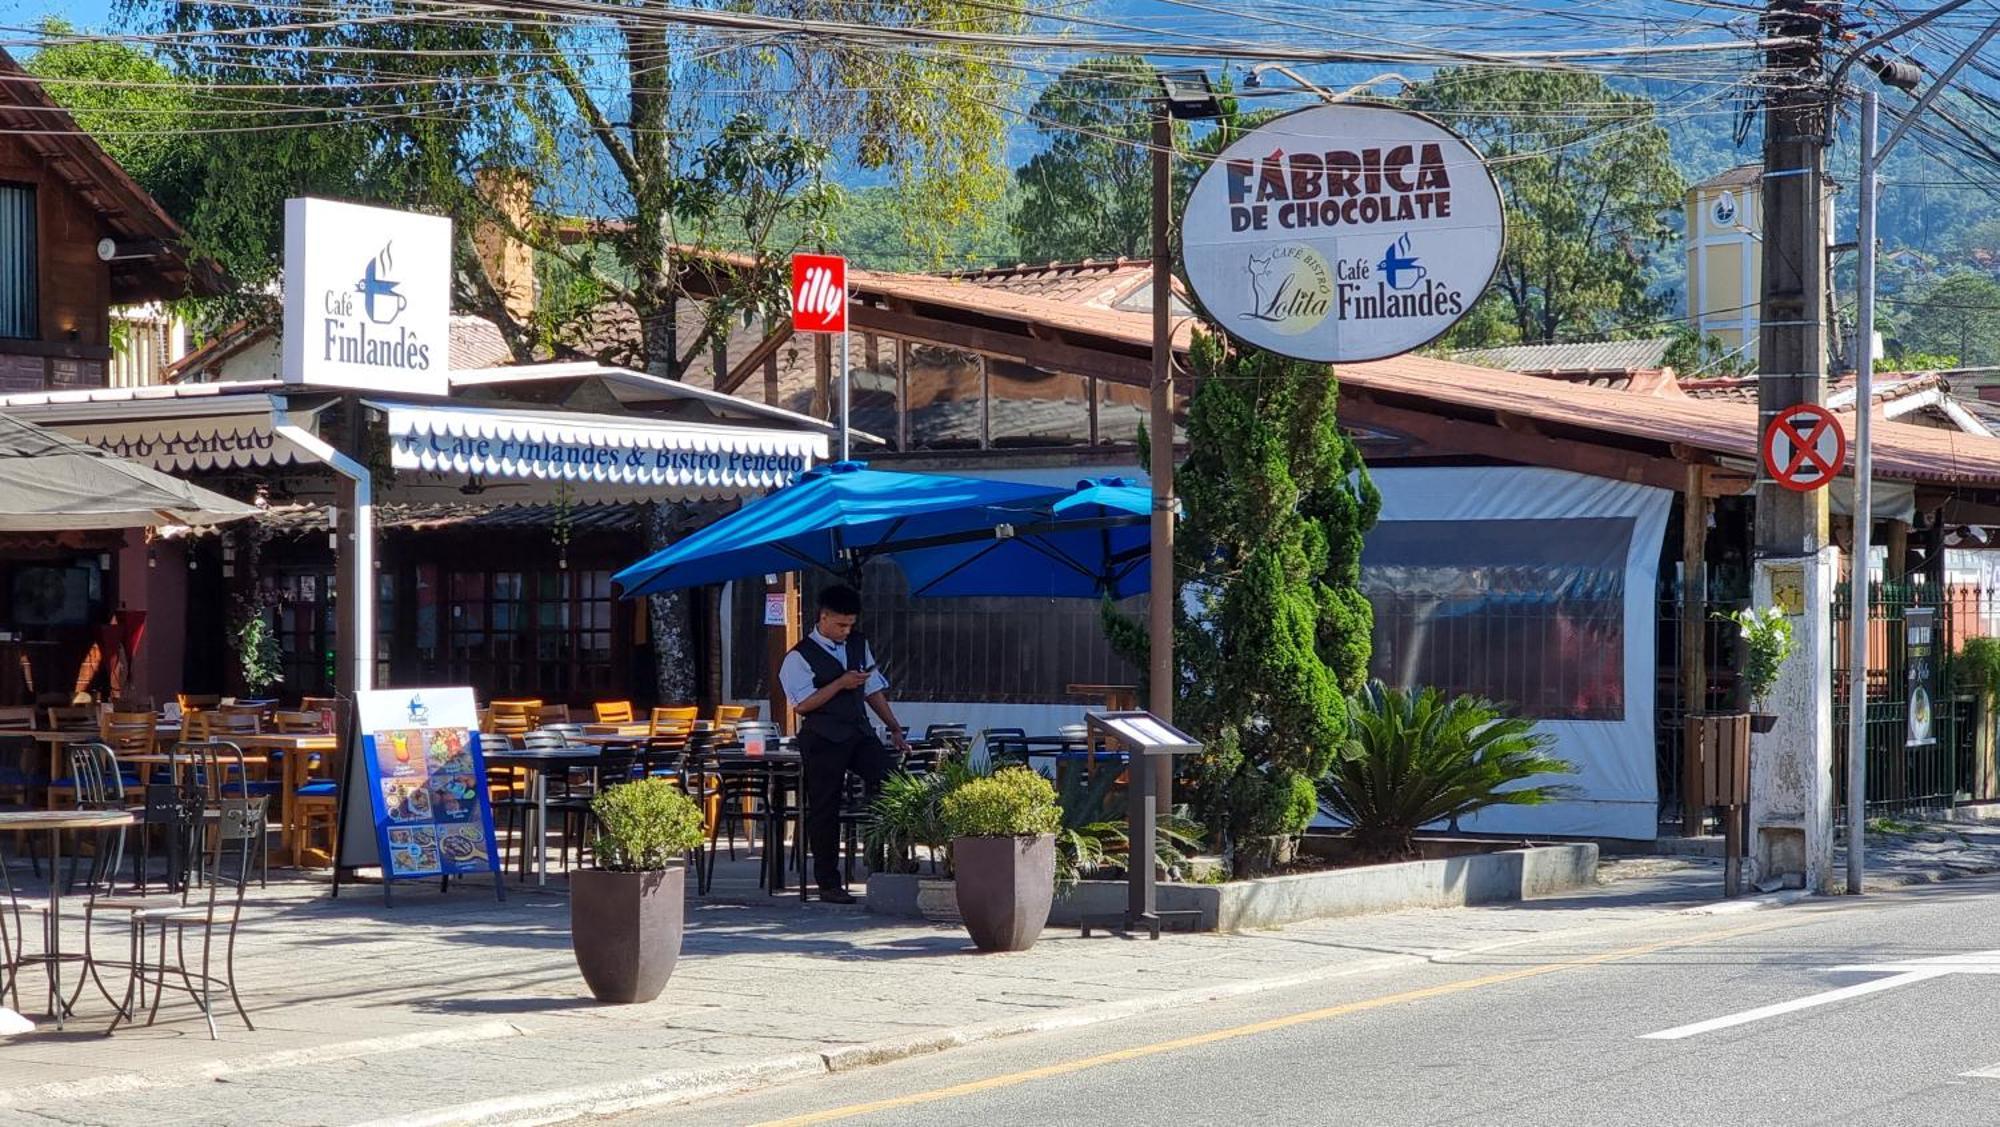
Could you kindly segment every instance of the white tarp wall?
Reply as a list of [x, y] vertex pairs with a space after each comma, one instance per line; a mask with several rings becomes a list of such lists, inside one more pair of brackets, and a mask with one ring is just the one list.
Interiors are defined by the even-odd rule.
[[1653, 839], [1657, 833], [1655, 702], [1656, 575], [1673, 494], [1656, 488], [1550, 469], [1497, 467], [1389, 468], [1372, 473], [1383, 497], [1381, 519], [1363, 551], [1363, 584], [1377, 613], [1372, 673], [1402, 687], [1425, 685], [1490, 697], [1534, 718], [1556, 741], [1552, 751], [1579, 769], [1563, 781], [1577, 790], [1572, 799], [1539, 807], [1497, 807], [1460, 824], [1463, 831]]

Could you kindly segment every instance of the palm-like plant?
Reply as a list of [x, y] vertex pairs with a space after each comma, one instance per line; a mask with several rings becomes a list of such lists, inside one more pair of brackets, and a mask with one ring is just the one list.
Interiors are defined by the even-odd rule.
[[1546, 753], [1553, 737], [1533, 731], [1532, 721], [1506, 714], [1490, 701], [1468, 696], [1448, 698], [1433, 687], [1407, 693], [1374, 681], [1354, 698], [1342, 751], [1318, 787], [1326, 806], [1350, 825], [1353, 838], [1361, 851], [1384, 859], [1410, 856], [1418, 827], [1464, 816], [1495, 805], [1539, 805], [1565, 796], [1574, 789], [1563, 785], [1527, 783], [1536, 777], [1574, 773], [1571, 763]]

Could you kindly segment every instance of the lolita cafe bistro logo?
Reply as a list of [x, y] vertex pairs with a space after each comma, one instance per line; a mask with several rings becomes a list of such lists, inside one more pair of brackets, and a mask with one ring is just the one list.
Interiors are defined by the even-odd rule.
[[1465, 314], [1490, 281], [1501, 248], [1502, 218], [1497, 188], [1475, 153], [1442, 126], [1418, 115], [1371, 106], [1331, 106], [1304, 110], [1278, 118], [1229, 147], [1200, 179], [1189, 201], [1182, 248], [1190, 281], [1207, 310], [1236, 337], [1280, 354], [1322, 361], [1371, 359], [1398, 354], [1432, 340]]
[[323, 295], [323, 357], [324, 361], [422, 371], [431, 368], [430, 344], [398, 322], [409, 306], [410, 298], [400, 291], [401, 282], [394, 280], [396, 268], [392, 240], [368, 260], [353, 285], [326, 289]]

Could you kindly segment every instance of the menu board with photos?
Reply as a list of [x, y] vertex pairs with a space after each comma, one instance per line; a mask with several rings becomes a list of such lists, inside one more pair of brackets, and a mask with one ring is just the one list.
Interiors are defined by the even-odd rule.
[[472, 691], [468, 688], [363, 691], [357, 695], [362, 754], [379, 858], [385, 880], [492, 872], [499, 878], [498, 856]]

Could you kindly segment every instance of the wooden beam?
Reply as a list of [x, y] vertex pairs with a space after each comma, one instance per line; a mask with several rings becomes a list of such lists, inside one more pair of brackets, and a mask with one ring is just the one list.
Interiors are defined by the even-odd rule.
[[747, 380], [752, 373], [766, 366], [767, 361], [774, 360], [776, 352], [795, 334], [790, 322], [786, 322], [768, 335], [739, 362], [731, 368], [716, 390], [726, 394], [734, 394]]
[[1747, 495], [1755, 489], [1754, 476], [1715, 466], [1700, 466], [1701, 474], [1701, 491], [1704, 496], [1710, 498]]
[[1522, 464], [1548, 467], [1678, 491], [1687, 487], [1687, 467], [1670, 459], [1591, 443], [1585, 440], [1519, 435], [1490, 424], [1447, 417], [1413, 409], [1386, 405], [1343, 387], [1340, 408], [1343, 423], [1388, 431], [1421, 442], [1435, 454], [1478, 455]]
[[1698, 742], [1699, 714], [1706, 710], [1707, 671], [1705, 665], [1706, 610], [1705, 561], [1709, 502], [1703, 491], [1704, 481], [1703, 466], [1688, 465], [1683, 499], [1681, 612], [1680, 617], [1680, 685], [1682, 701], [1682, 748], [1683, 752], [1681, 834], [1692, 838], [1700, 833], [1703, 810], [1693, 800], [1701, 785], [1701, 766], [1695, 753]]
[[897, 350], [896, 391], [896, 449], [900, 452], [910, 451], [910, 395], [909, 380], [910, 348], [908, 340], [898, 338], [896, 342]]
[[782, 407], [782, 396], [777, 359], [774, 353], [764, 359], [764, 397], [767, 406]]
[[908, 310], [855, 304], [850, 311], [854, 327], [902, 339], [981, 353], [1053, 371], [1096, 377], [1133, 386], [1149, 386], [1151, 363], [1143, 351], [1125, 353], [1086, 348], [1065, 342], [1036, 340], [1031, 336], [930, 318]]

